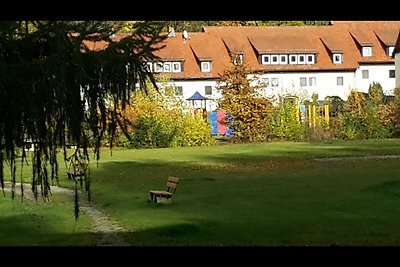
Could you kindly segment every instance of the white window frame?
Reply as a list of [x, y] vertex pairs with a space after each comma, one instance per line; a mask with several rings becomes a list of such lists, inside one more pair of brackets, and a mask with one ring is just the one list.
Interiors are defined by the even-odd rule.
[[[298, 64], [306, 64], [306, 55], [304, 54], [299, 54], [298, 57], [298, 62], [297, 60]], [[302, 62], [301, 59], [300, 61], [301, 57], [303, 57], [303, 58]]]
[[[297, 63], [298, 61], [298, 55], [296, 54], [289, 54], [289, 64], [299, 64]], [[292, 57], [296, 58], [294, 59], [296, 60], [292, 60]]]
[[264, 65], [270, 65], [271, 63], [271, 55], [261, 55], [261, 63]]
[[344, 84], [344, 77], [342, 76], [338, 76], [337, 79], [337, 86], [343, 86]]
[[311, 86], [316, 86], [316, 77], [309, 77], [308, 81], [309, 83], [308, 82], [309, 86], [313, 87]]
[[172, 72], [181, 72], [181, 62], [172, 62]]
[[163, 65], [163, 72], [172, 72], [172, 66], [171, 62], [164, 62]]
[[[279, 55], [279, 63], [283, 65], [289, 64], [288, 63], [288, 55], [284, 54], [285, 55]], [[283, 59], [285, 60], [282, 60]]]
[[177, 96], [183, 96], [183, 86], [175, 86], [174, 95]]
[[211, 62], [209, 61], [201, 61], [201, 71], [204, 72], [211, 72]]
[[389, 57], [393, 56], [393, 54], [395, 47], [393, 46], [388, 46], [387, 51], [388, 56], [391, 56]]
[[307, 77], [300, 77], [300, 87], [306, 87], [307, 85]]
[[261, 78], [262, 82], [261, 80], [262, 86], [267, 87], [269, 87], [270, 84], [269, 79], [270, 78]]
[[[315, 55], [313, 54], [307, 54], [306, 57], [306, 64], [315, 64]], [[313, 58], [310, 60], [309, 57]]]
[[279, 55], [271, 55], [271, 64], [276, 65], [280, 64], [279, 63]]
[[[369, 70], [367, 69], [363, 69], [365, 70], [361, 70], [361, 73], [362, 79], [369, 79]], [[364, 75], [365, 72], [366, 75]], [[367, 77], [364, 77], [365, 76]]]
[[154, 65], [154, 72], [159, 73], [163, 71], [163, 63], [161, 62], [155, 62]]
[[279, 79], [277, 78], [271, 78], [271, 86], [274, 87], [278, 87], [279, 85]]
[[342, 62], [342, 54], [340, 53], [336, 53], [332, 55], [332, 59], [334, 64], [341, 64]]
[[241, 53], [237, 54], [236, 54], [234, 58], [234, 62], [233, 60], [234, 65], [242, 65], [243, 63], [243, 54], [239, 54]]
[[365, 57], [371, 57], [372, 55], [372, 47], [370, 46], [363, 46], [362, 49], [362, 56]]
[[[204, 94], [207, 95], [212, 95], [213, 94], [213, 90], [212, 86], [205, 86], [204, 89]], [[211, 94], [208, 94], [207, 92], [207, 88], [210, 88], [211, 92]]]
[[153, 72], [153, 62], [148, 62], [146, 63], [147, 67], [147, 68], [149, 72]]

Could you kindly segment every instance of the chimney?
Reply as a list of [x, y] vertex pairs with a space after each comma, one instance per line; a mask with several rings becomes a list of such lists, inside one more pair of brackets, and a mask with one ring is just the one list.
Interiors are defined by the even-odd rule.
[[173, 26], [169, 26], [168, 33], [168, 37], [175, 37], [176, 36], [175, 31]]
[[184, 42], [188, 39], [188, 33], [185, 29], [182, 33], [182, 37]]

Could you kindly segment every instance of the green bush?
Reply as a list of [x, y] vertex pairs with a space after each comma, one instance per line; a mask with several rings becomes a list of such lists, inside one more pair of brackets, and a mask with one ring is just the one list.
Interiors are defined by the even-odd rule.
[[305, 128], [301, 122], [297, 119], [296, 114], [296, 105], [289, 103], [283, 103], [277, 111], [275, 112], [271, 121], [272, 134], [281, 139], [291, 141], [299, 141], [304, 140], [306, 135]]

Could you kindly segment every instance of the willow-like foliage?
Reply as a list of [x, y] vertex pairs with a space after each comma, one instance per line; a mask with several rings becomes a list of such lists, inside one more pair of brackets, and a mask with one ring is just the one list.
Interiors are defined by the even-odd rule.
[[[164, 25], [160, 22], [138, 22], [129, 36], [125, 38], [113, 36], [123, 24], [119, 22], [73, 21], [58, 21], [10, 22], [2, 21], [0, 25], [0, 183], [4, 193], [4, 181], [9, 177], [4, 172], [6, 164], [11, 167], [10, 178], [12, 185], [12, 197], [15, 190], [17, 160], [21, 160], [21, 167], [28, 159], [22, 145], [28, 140], [33, 142], [35, 146], [32, 158], [32, 190], [36, 199], [40, 194], [45, 200], [50, 196], [50, 184], [58, 181], [58, 166], [57, 155], [59, 151], [64, 151], [64, 159], [68, 160], [66, 147], [70, 144], [76, 145], [75, 154], [89, 161], [88, 149], [92, 147], [99, 160], [101, 139], [106, 131], [114, 132], [116, 123], [112, 115], [114, 107], [128, 104], [131, 92], [138, 89], [146, 90], [146, 80], [149, 79], [155, 85], [154, 77], [148, 72], [145, 61], [155, 60], [154, 51], [161, 48], [161, 42], [165, 37], [161, 32]], [[84, 184], [90, 198], [89, 178], [85, 176]], [[75, 214], [78, 218], [78, 202], [75, 201]]]

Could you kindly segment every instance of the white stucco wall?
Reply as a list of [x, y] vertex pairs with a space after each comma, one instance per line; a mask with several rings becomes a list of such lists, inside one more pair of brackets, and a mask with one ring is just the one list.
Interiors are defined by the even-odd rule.
[[[346, 100], [351, 89], [355, 89], [367, 93], [370, 85], [373, 81], [379, 82], [381, 84], [385, 94], [391, 95], [396, 85], [396, 79], [400, 88], [400, 52], [396, 56], [396, 60], [398, 67], [396, 70], [396, 78], [389, 78], [389, 70], [395, 70], [394, 64], [380, 65], [362, 65], [354, 72], [309, 72], [287, 73], [269, 73], [256, 75], [260, 80], [264, 79], [268, 79], [269, 85], [264, 89], [264, 93], [269, 96], [274, 96], [277, 100], [279, 95], [294, 95], [299, 96], [301, 100], [311, 100], [311, 97], [314, 92], [318, 94], [318, 99], [322, 100], [327, 96], [338, 96], [344, 100]], [[186, 81], [171, 81], [171, 85], [176, 86], [182, 86], [183, 96], [180, 98], [185, 99], [190, 97], [197, 91], [202, 95], [210, 99], [206, 103], [206, 107], [207, 111], [212, 111], [217, 108], [217, 104], [215, 100], [221, 97], [221, 93], [216, 88], [217, 84], [216, 80], [190, 80]], [[369, 70], [369, 79], [362, 79], [362, 70]], [[212, 95], [205, 95], [205, 86], [212, 86]], [[307, 86], [300, 86], [300, 78], [307, 78]], [[337, 77], [343, 77], [343, 85], [337, 85]], [[309, 78], [315, 78], [315, 85], [309, 86]], [[272, 86], [272, 79], [278, 79], [278, 86]], [[199, 108], [200, 101], [195, 101], [195, 105]], [[185, 102], [189, 105], [189, 100]]]
[[[275, 96], [275, 97], [287, 95], [294, 95], [298, 96], [303, 100], [311, 100], [312, 93], [318, 93], [318, 100], [322, 100], [327, 96], [338, 96], [344, 100], [346, 100], [351, 88], [354, 88], [354, 72], [326, 72], [322, 73], [318, 72], [306, 72], [302, 73], [271, 73], [257, 76], [261, 79], [269, 78], [269, 85], [266, 89], [266, 94]], [[278, 78], [278, 86], [271, 86], [271, 79]], [[300, 78], [306, 78], [307, 84], [306, 86], [300, 86]], [[337, 85], [337, 77], [343, 77], [343, 85]], [[315, 78], [315, 85], [309, 85], [310, 78]]]
[[[389, 78], [389, 70], [395, 70], [395, 64], [385, 64], [383, 65], [360, 65], [359, 69], [356, 70], [355, 75], [355, 88], [359, 91], [363, 92], [368, 93], [369, 86], [374, 82], [379, 82], [381, 85], [383, 90], [386, 95], [392, 95], [394, 89], [396, 85], [396, 78]], [[369, 79], [362, 79], [362, 70], [368, 70], [369, 74]]]
[[[203, 96], [209, 99], [211, 99], [206, 101], [206, 107], [207, 111], [212, 111], [216, 109], [217, 105], [215, 99], [216, 99], [220, 98], [221, 94], [215, 89], [217, 84], [217, 81], [207, 80], [205, 81], [175, 81], [171, 82], [172, 87], [173, 86], [182, 86], [183, 96], [180, 97], [185, 100], [186, 99], [190, 97], [197, 91]], [[206, 95], [205, 92], [205, 86], [211, 86], [212, 88], [212, 95]], [[200, 107], [201, 102], [199, 101], [194, 101], [195, 107]], [[189, 101], [185, 102], [189, 104]]]

